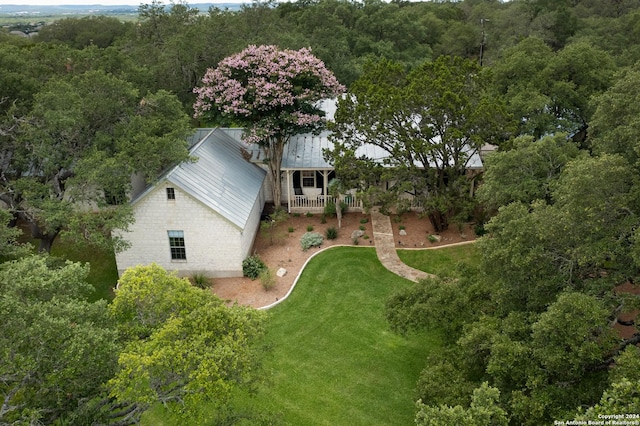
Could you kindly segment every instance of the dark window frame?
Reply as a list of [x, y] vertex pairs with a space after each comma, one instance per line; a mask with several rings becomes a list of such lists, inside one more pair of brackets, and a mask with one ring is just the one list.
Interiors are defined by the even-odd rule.
[[172, 187], [167, 187], [166, 190], [167, 200], [175, 200], [175, 189]]
[[184, 231], [171, 230], [167, 231], [169, 240], [170, 255], [172, 261], [187, 261], [186, 252], [186, 247], [184, 235]]

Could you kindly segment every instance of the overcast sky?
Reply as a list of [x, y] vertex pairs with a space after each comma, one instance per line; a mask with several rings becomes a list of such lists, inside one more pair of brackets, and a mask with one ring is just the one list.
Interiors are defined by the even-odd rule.
[[[92, 5], [96, 4], [103, 5], [132, 5], [137, 6], [143, 3], [150, 4], [151, 0], [144, 1], [140, 0], [0, 0], [0, 5], [14, 4], [15, 5]], [[187, 3], [189, 4], [204, 3], [241, 3], [245, 0], [192, 0]], [[166, 4], [170, 4], [169, 0], [162, 2]]]

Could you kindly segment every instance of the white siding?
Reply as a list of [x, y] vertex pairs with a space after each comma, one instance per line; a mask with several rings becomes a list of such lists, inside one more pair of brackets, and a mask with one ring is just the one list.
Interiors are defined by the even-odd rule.
[[[127, 251], [117, 254], [116, 258], [119, 274], [129, 267], [148, 264], [154, 262], [168, 270], [175, 271], [182, 276], [189, 276], [196, 272], [202, 272], [212, 277], [221, 277], [242, 276], [242, 261], [251, 249], [262, 207], [255, 204], [246, 231], [242, 232], [236, 226], [170, 183], [166, 182], [161, 184], [134, 205], [135, 222], [130, 228], [130, 232], [120, 234], [132, 244]], [[171, 261], [167, 230], [179, 230], [184, 232], [187, 261]], [[166, 187], [174, 187], [176, 200], [167, 200]]]

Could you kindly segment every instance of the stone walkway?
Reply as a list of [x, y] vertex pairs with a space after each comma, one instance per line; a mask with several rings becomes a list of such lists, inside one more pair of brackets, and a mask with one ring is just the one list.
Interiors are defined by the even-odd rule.
[[435, 277], [434, 275], [418, 270], [407, 265], [401, 261], [397, 254], [393, 232], [390, 217], [381, 213], [376, 209], [372, 209], [371, 214], [371, 219], [373, 231], [373, 235], [378, 259], [388, 269], [392, 272], [400, 276], [415, 282], [428, 277]]

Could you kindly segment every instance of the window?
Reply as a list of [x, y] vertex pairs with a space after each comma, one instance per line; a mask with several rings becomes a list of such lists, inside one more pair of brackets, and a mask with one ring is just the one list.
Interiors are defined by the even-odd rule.
[[169, 242], [171, 257], [172, 260], [186, 260], [186, 253], [184, 235], [183, 231], [168, 231]]
[[167, 200], [175, 200], [175, 192], [174, 188], [170, 187], [168, 187], [167, 189], [166, 187]]
[[302, 183], [302, 187], [311, 187], [316, 188], [315, 171], [302, 171], [301, 174]]

